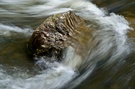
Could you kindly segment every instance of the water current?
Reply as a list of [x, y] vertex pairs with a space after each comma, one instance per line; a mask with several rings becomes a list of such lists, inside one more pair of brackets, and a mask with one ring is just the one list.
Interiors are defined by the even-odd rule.
[[[135, 14], [133, 10], [135, 3], [133, 0], [109, 0], [111, 1], [103, 0], [43, 0], [0, 0], [0, 89], [135, 89], [135, 58], [134, 54], [135, 48], [135, 31], [134, 33], [135, 25]], [[85, 20], [88, 26], [92, 31], [92, 39], [95, 44], [92, 49], [88, 48], [84, 58], [83, 58], [76, 54], [74, 48], [70, 47], [64, 52], [65, 58], [60, 62], [55, 62], [51, 63], [46, 61], [42, 57], [36, 62], [33, 61], [34, 58], [32, 57], [27, 49], [27, 43], [31, 35], [35, 28], [39, 26], [48, 16], [59, 13], [65, 12], [70, 10], [74, 12]], [[42, 70], [37, 66], [44, 66], [49, 68]]]

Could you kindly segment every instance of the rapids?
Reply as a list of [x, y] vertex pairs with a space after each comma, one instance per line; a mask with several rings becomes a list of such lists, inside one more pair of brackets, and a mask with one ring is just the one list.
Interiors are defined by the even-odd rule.
[[[111, 87], [110, 89], [134, 89], [135, 87], [129, 85], [129, 81], [135, 76], [132, 71], [134, 67], [130, 67], [132, 68], [131, 72], [124, 72], [120, 69], [124, 68], [127, 69], [124, 65], [128, 64], [127, 59], [131, 59], [135, 56], [131, 56], [134, 52], [135, 45], [133, 39], [129, 38], [127, 34], [135, 29], [130, 26], [130, 23], [121, 15], [116, 14], [112, 12], [108, 12], [105, 8], [100, 8], [91, 2], [87, 0], [28, 0], [0, 0], [0, 7], [1, 5], [0, 12], [0, 89], [62, 89], [108, 89], [102, 85]], [[41, 24], [43, 20], [49, 16], [58, 13], [69, 11], [69, 10], [74, 11], [78, 15], [84, 18], [88, 25], [93, 31], [92, 35], [93, 35], [92, 39], [94, 39], [95, 46], [87, 52], [86, 57], [82, 58], [76, 54], [74, 48], [70, 47], [64, 52], [65, 56], [62, 62], [58, 63], [58, 62], [49, 63], [51, 62], [46, 61], [42, 58], [39, 58], [35, 63], [32, 61], [32, 58], [27, 49], [27, 43], [34, 29]], [[122, 76], [117, 80], [114, 79], [119, 77], [115, 75], [118, 71], [122, 71], [123, 75], [118, 73], [119, 76]], [[42, 70], [38, 69], [37, 64], [42, 69]], [[119, 86], [113, 82], [119, 82]], [[44, 67], [48, 67], [47, 69], [43, 69]], [[128, 76], [124, 73], [129, 73]], [[127, 83], [123, 83], [124, 80]], [[99, 78], [97, 81], [96, 77]]]

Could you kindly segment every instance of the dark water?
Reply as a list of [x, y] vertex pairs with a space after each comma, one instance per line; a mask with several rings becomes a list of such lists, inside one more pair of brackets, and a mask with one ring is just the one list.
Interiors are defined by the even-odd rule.
[[[135, 52], [133, 52], [127, 56], [126, 57], [124, 62], [122, 63], [117, 62], [109, 67], [102, 67], [103, 65], [95, 70], [85, 81], [76, 88], [74, 89], [134, 89], [135, 87], [135, 70]], [[92, 2], [97, 4], [99, 7], [107, 9], [110, 13], [113, 12], [117, 13], [118, 14], [122, 15], [128, 20], [130, 24], [133, 28], [134, 30], [135, 22], [135, 1], [133, 0], [100, 0], [93, 0]], [[128, 33], [128, 35], [129, 37], [134, 40], [135, 36], [135, 32], [133, 31], [132, 31]], [[134, 45], [133, 48], [134, 50]]]
[[[134, 54], [135, 46], [134, 40], [135, 42], [135, 1], [133, 0], [90, 0], [88, 3], [87, 0], [74, 0], [76, 1], [68, 0], [63, 1], [61, 0], [28, 0], [30, 1], [24, 0], [19, 1], [15, 0], [11, 1], [5, 0], [0, 0], [0, 89], [61, 89], [59, 88], [68, 89], [135, 89], [135, 58]], [[27, 43], [34, 29], [40, 25], [47, 17], [53, 14], [64, 12], [69, 10], [73, 10], [77, 14], [84, 18], [88, 23], [94, 32], [93, 35], [95, 42], [99, 43], [93, 50], [86, 55], [85, 59], [74, 53], [74, 49], [70, 49], [64, 54], [68, 57], [61, 63], [52, 63], [54, 64], [48, 63], [47, 65], [51, 66], [52, 69], [45, 70], [41, 71], [34, 62], [32, 57], [27, 49]], [[82, 59], [86, 61], [83, 62], [81, 61]], [[42, 60], [39, 64], [44, 62]], [[75, 55], [75, 57], [71, 56]], [[96, 8], [95, 3], [97, 6]]]

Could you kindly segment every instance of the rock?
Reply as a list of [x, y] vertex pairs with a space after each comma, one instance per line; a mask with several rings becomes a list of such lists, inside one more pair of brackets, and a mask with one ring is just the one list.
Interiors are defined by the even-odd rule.
[[[28, 44], [29, 49], [32, 51], [35, 56], [47, 56], [49, 57], [54, 56], [59, 59], [60, 59], [62, 52], [62, 50], [69, 46], [73, 46], [71, 47], [76, 48], [78, 47], [82, 49], [84, 49], [83, 47], [85, 47], [88, 42], [90, 36], [91, 31], [90, 30], [87, 26], [82, 18], [74, 13], [75, 12], [70, 11], [68, 12], [62, 13], [51, 16], [44, 21], [34, 32], [31, 37]], [[88, 37], [84, 36], [86, 35], [90, 35]], [[79, 43], [82, 43], [80, 46]], [[83, 45], [84, 43], [85, 45], [85, 46]], [[82, 51], [84, 50], [80, 50]], [[79, 54], [79, 51], [78, 52]]]

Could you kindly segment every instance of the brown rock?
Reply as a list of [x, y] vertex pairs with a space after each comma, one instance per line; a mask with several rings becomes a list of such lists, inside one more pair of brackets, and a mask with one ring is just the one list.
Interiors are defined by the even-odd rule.
[[[70, 11], [64, 13], [58, 14], [51, 16], [44, 21], [34, 32], [31, 37], [28, 45], [31, 50], [34, 54], [34, 55], [39, 56], [49, 56], [47, 57], [56, 56], [58, 59], [61, 56], [62, 50], [66, 48], [68, 46], [78, 47], [78, 44], [79, 46], [79, 48], [84, 49], [87, 43], [88, 45], [88, 40], [91, 35], [89, 34], [91, 33], [89, 29], [86, 25], [83, 19], [79, 16], [78, 16], [74, 13]], [[80, 45], [77, 43], [81, 43], [81, 45]], [[88, 37], [85, 35], [89, 35]], [[85, 46], [83, 45], [84, 43], [85, 45]], [[82, 49], [81, 51], [83, 51]], [[79, 54], [79, 51], [78, 52]]]

